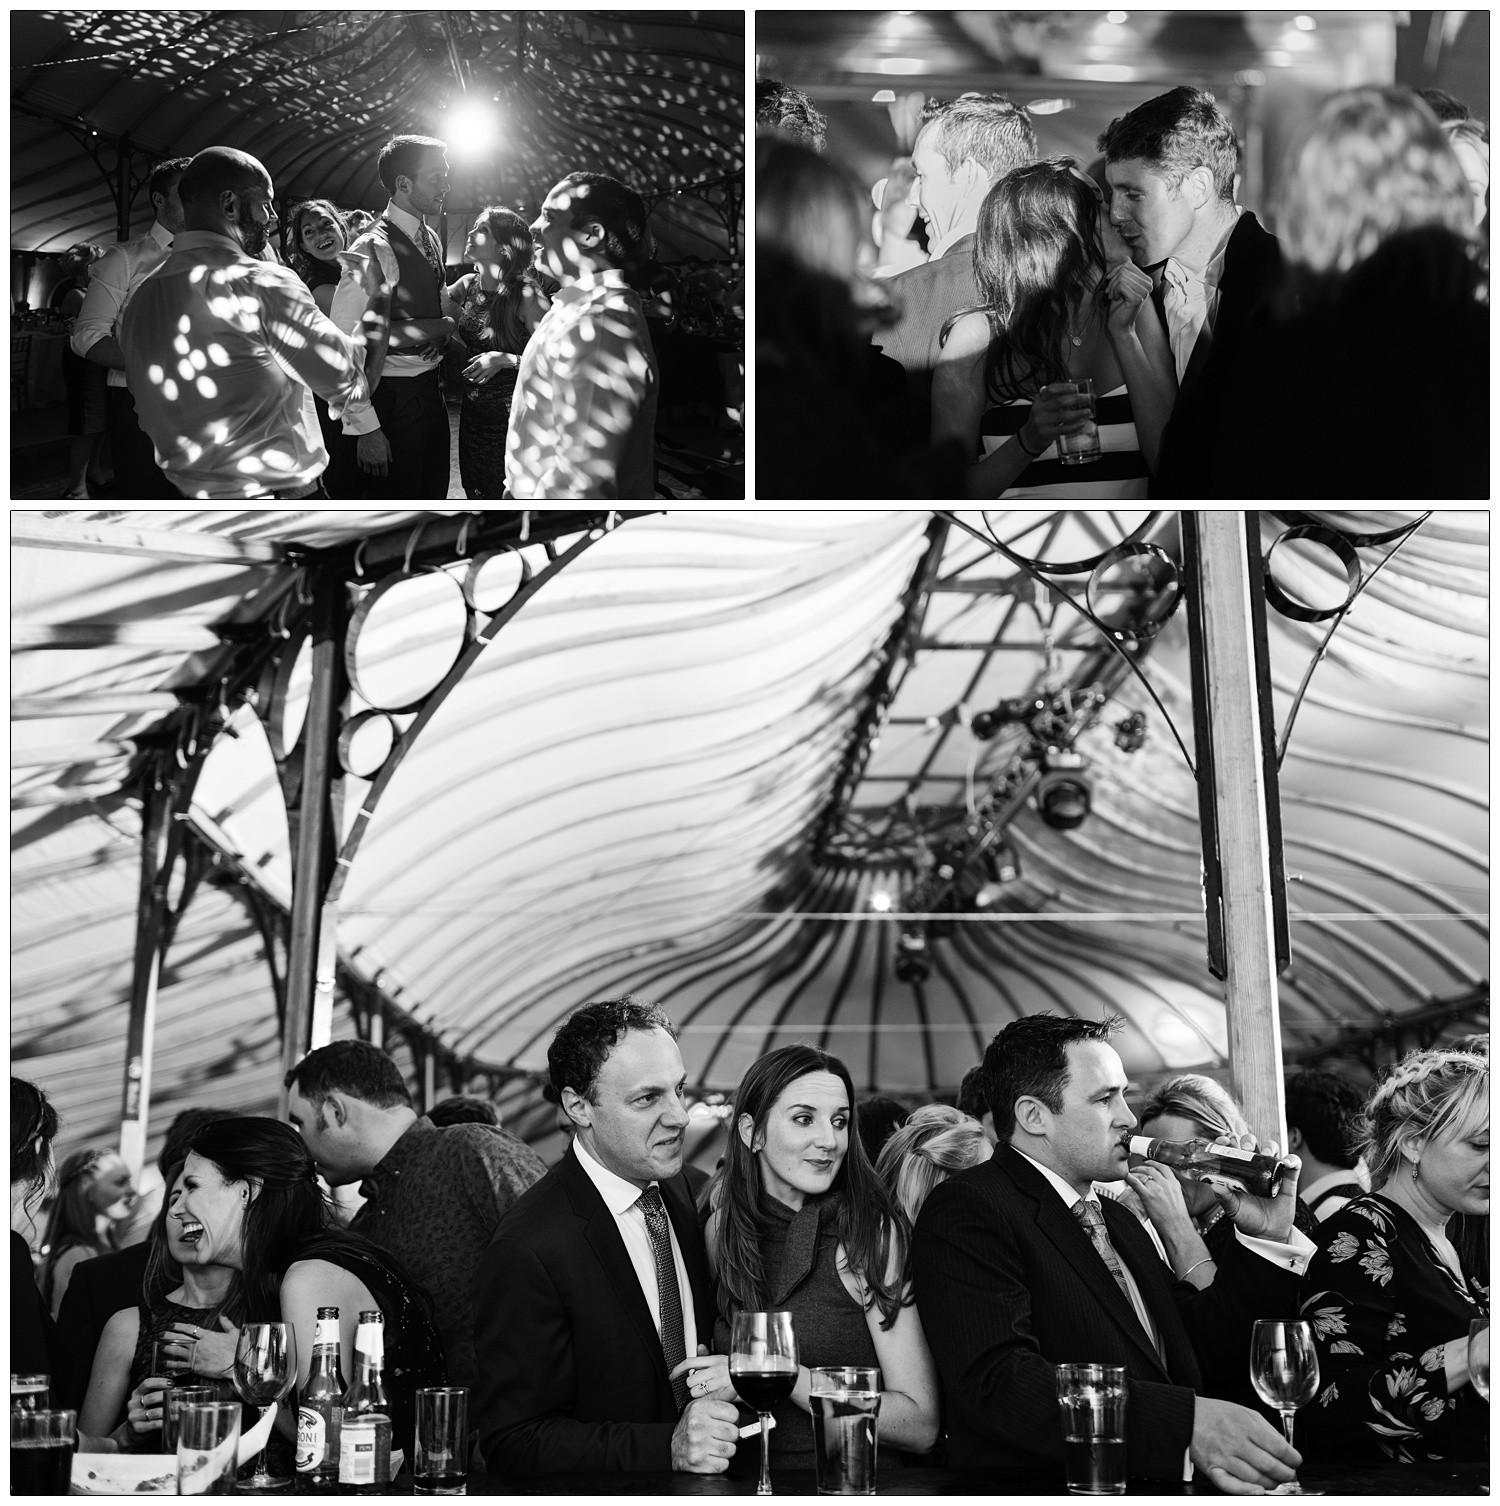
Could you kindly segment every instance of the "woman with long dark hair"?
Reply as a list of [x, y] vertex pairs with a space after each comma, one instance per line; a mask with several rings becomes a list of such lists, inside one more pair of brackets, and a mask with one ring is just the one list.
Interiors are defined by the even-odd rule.
[[476, 268], [445, 289], [443, 312], [453, 317], [470, 358], [462, 370], [463, 395], [459, 426], [460, 473], [467, 497], [500, 499], [505, 492], [504, 461], [511, 406], [521, 354], [550, 302], [530, 272], [534, 248], [527, 221], [509, 209], [492, 205], [479, 213], [467, 239], [463, 256]]
[[[216, 1313], [237, 1327], [252, 1321], [284, 1321], [296, 1328], [299, 1390], [311, 1366], [318, 1305], [339, 1306], [344, 1375], [354, 1374], [353, 1342], [360, 1310], [379, 1308], [385, 1321], [385, 1373], [395, 1447], [411, 1452], [415, 1390], [444, 1382], [445, 1366], [427, 1295], [409, 1279], [392, 1256], [361, 1237], [339, 1228], [317, 1180], [316, 1168], [298, 1133], [288, 1125], [263, 1118], [229, 1118], [207, 1124], [195, 1135], [178, 1183], [180, 1190], [168, 1215], [180, 1225], [181, 1269], [226, 1266], [233, 1272]], [[178, 1316], [164, 1331], [167, 1337], [196, 1343], [213, 1334], [215, 1324]], [[167, 1263], [146, 1278], [148, 1302], [157, 1298], [173, 1272]], [[282, 1409], [276, 1427], [286, 1437], [295, 1438], [295, 1410]]]
[[326, 315], [330, 313], [333, 296], [343, 273], [337, 256], [345, 250], [353, 239], [344, 216], [338, 208], [326, 199], [311, 199], [296, 205], [289, 219], [283, 242], [287, 262], [308, 286], [321, 311]]
[[42, 1294], [55, 1320], [74, 1267], [81, 1261], [120, 1249], [119, 1233], [128, 1218], [135, 1199], [133, 1180], [124, 1159], [113, 1149], [82, 1149], [68, 1156], [59, 1168], [57, 1194], [44, 1234], [45, 1259], [40, 1279]]
[[56, 1112], [41, 1089], [23, 1079], [11, 1078], [11, 1316], [10, 1345], [12, 1373], [52, 1375], [54, 1387], [61, 1391], [59, 1369], [66, 1361], [50, 1314], [33, 1278], [32, 1244], [36, 1233], [35, 1217], [52, 1174], [52, 1143], [60, 1127]]
[[[1126, 259], [1106, 262], [1102, 190], [1068, 158], [1034, 162], [1005, 174], [987, 193], [977, 223], [974, 263], [982, 304], [952, 316], [945, 325], [932, 390], [932, 441], [956, 441], [971, 464], [963, 484], [968, 497], [1142, 498], [1177, 391], [1172, 358], [1160, 317], [1150, 299], [1151, 278]], [[1091, 379], [1102, 453], [1094, 462], [1064, 466], [1056, 443], [1085, 429], [1089, 416], [1086, 396], [1044, 387]]]
[[695, 1394], [734, 1395], [726, 1374], [732, 1316], [739, 1311], [787, 1310], [793, 1314], [800, 1364], [793, 1397], [776, 1410], [770, 1457], [782, 1466], [811, 1467], [813, 1456], [808, 1370], [819, 1365], [873, 1366], [883, 1373], [878, 1435], [885, 1446], [925, 1454], [937, 1440], [939, 1406], [937, 1377], [914, 1303], [909, 1276], [910, 1228], [866, 1157], [855, 1127], [855, 1095], [847, 1068], [836, 1056], [796, 1044], [765, 1054], [749, 1067], [736, 1093], [727, 1153], [718, 1177], [716, 1205], [706, 1227], [707, 1247], [720, 1284], [714, 1361], [694, 1373]]
[[[338, 259], [355, 238], [343, 213], [328, 199], [310, 199], [297, 205], [289, 218], [282, 244], [287, 262], [308, 287], [321, 312], [330, 315], [332, 300], [344, 270]], [[355, 437], [344, 435], [342, 421], [331, 419], [326, 401], [314, 393], [314, 403], [329, 462], [322, 479], [328, 496], [334, 499], [358, 498], [364, 494], [364, 479], [357, 462]], [[378, 369], [367, 361], [367, 370]]]
[[80, 1430], [131, 1451], [159, 1448], [164, 1393], [171, 1384], [186, 1379], [180, 1372], [169, 1378], [153, 1369], [153, 1345], [168, 1340], [175, 1325], [189, 1325], [214, 1336], [213, 1345], [206, 1339], [201, 1354], [189, 1343], [173, 1345], [175, 1359], [206, 1383], [213, 1382], [226, 1398], [238, 1329], [227, 1314], [235, 1277], [235, 1268], [222, 1262], [194, 1263], [178, 1212], [183, 1192], [183, 1166], [168, 1167], [164, 1203], [150, 1229], [150, 1249], [142, 1302], [112, 1314], [101, 1335], [79, 1419]]

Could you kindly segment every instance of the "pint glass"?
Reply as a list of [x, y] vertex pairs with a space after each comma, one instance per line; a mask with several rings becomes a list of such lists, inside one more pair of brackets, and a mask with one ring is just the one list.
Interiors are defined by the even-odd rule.
[[1086, 1494], [1114, 1494], [1126, 1492], [1125, 1418], [1127, 1393], [1124, 1367], [1087, 1364], [1060, 1364], [1055, 1368], [1063, 1434], [1063, 1450], [1068, 1492]]
[[818, 1494], [876, 1494], [877, 1423], [880, 1401], [880, 1370], [866, 1367], [818, 1367], [810, 1370], [810, 1391]]

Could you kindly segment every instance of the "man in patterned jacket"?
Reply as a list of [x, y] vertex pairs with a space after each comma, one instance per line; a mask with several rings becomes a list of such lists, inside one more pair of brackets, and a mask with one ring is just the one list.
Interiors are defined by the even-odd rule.
[[434, 1320], [444, 1343], [450, 1385], [475, 1385], [472, 1288], [474, 1271], [498, 1224], [520, 1195], [545, 1175], [547, 1167], [531, 1149], [509, 1132], [486, 1125], [463, 1124], [440, 1128], [417, 1116], [401, 1073], [392, 1059], [372, 1044], [345, 1040], [312, 1051], [285, 1078], [290, 1094], [290, 1116], [330, 1187], [359, 1182], [366, 1200], [350, 1227], [392, 1253], [434, 1300]]

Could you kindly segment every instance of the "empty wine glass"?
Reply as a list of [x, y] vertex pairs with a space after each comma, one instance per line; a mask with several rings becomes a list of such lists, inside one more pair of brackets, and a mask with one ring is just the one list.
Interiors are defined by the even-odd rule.
[[[1288, 1444], [1292, 1446], [1295, 1411], [1315, 1399], [1319, 1384], [1319, 1365], [1311, 1327], [1305, 1320], [1256, 1320], [1253, 1326], [1250, 1359], [1250, 1373], [1253, 1386], [1263, 1402], [1279, 1412]], [[1295, 1479], [1275, 1487], [1275, 1494], [1310, 1494]]]
[[729, 1368], [731, 1381], [740, 1397], [759, 1414], [761, 1430], [761, 1468], [757, 1495], [772, 1495], [769, 1474], [769, 1429], [772, 1410], [791, 1395], [798, 1378], [797, 1350], [791, 1312], [741, 1312], [734, 1315]]
[[1468, 1363], [1471, 1381], [1476, 1392], [1487, 1402], [1490, 1394], [1488, 1352], [1488, 1317], [1471, 1320], [1468, 1341]]
[[[279, 1403], [295, 1385], [297, 1378], [295, 1330], [289, 1323], [247, 1323], [241, 1330], [237, 1345], [233, 1371], [235, 1389], [241, 1400], [259, 1408]], [[253, 1476], [238, 1487], [247, 1491], [266, 1491], [283, 1489], [291, 1483], [290, 1477], [273, 1477], [267, 1470], [267, 1448], [263, 1447], [258, 1455]]]

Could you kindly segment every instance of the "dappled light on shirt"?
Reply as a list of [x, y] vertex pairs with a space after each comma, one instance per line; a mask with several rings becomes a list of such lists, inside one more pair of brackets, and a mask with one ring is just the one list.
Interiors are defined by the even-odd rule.
[[306, 485], [322, 471], [328, 460], [311, 397], [317, 391], [335, 413], [369, 406], [360, 349], [319, 311], [302, 283], [287, 268], [248, 257], [237, 243], [222, 234], [200, 231], [179, 233], [169, 256], [135, 291], [120, 318], [120, 338], [142, 427], [152, 440], [159, 464], [180, 491], [199, 497], [255, 497]]
[[658, 385], [655, 357], [639, 301], [618, 272], [563, 288], [535, 331], [521, 359], [507, 443], [506, 476], [511, 495], [519, 499], [652, 497], [651, 453]]

